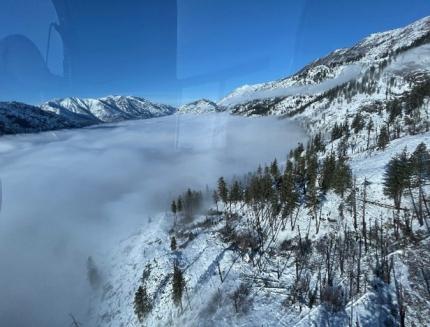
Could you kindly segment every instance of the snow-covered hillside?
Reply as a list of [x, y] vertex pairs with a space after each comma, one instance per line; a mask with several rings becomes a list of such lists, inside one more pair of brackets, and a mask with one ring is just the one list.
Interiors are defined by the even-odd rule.
[[49, 130], [80, 127], [84, 125], [76, 120], [70, 120], [60, 115], [44, 111], [37, 107], [16, 102], [0, 102], [0, 135], [5, 134], [32, 133]]
[[[158, 326], [429, 326], [430, 306], [429, 210], [423, 207], [428, 199], [428, 188], [409, 184], [403, 195], [402, 205], [395, 207], [392, 199], [383, 191], [387, 163], [406, 148], [409, 165], [412, 161], [411, 154], [421, 142], [430, 148], [430, 16], [403, 28], [371, 35], [351, 48], [338, 50], [310, 64], [293, 76], [277, 81], [239, 88], [218, 103], [239, 115], [276, 115], [296, 120], [305, 127], [312, 139], [308, 146], [299, 146], [277, 170], [274, 165], [237, 179], [226, 178], [228, 187], [224, 200], [219, 181], [217, 201], [204, 214], [187, 217], [187, 213], [166, 213], [121, 244], [119, 248], [105, 264], [106, 277], [100, 294], [95, 295], [92, 315], [95, 326], [149, 325]], [[173, 298], [175, 266], [180, 269], [185, 281], [181, 305], [175, 305]], [[192, 198], [194, 193], [187, 192], [181, 199]], [[135, 312], [140, 312], [144, 318], [140, 323]]]
[[201, 99], [184, 105], [179, 108], [177, 112], [179, 114], [190, 114], [188, 113], [195, 114], [209, 113], [223, 111], [215, 102], [205, 99]]
[[357, 80], [367, 73], [372, 75], [382, 69], [399, 54], [427, 43], [430, 41], [430, 16], [429, 16], [403, 28], [385, 32], [373, 34], [351, 48], [335, 50], [325, 57], [316, 60], [292, 76], [271, 82], [254, 85], [246, 85], [235, 90], [220, 101], [219, 105], [232, 107], [255, 100], [291, 97], [295, 98], [271, 109], [270, 113], [279, 113], [278, 106], [285, 110], [289, 105], [291, 109], [308, 103], [318, 95], [323, 93], [350, 80]]

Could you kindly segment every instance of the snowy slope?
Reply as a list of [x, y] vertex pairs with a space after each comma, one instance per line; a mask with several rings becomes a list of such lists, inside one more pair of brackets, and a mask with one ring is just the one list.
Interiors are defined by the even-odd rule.
[[430, 17], [426, 17], [405, 27], [385, 32], [373, 34], [363, 40], [353, 47], [346, 49], [339, 49], [320, 59], [314, 61], [292, 76], [276, 81], [254, 85], [245, 85], [235, 90], [220, 101], [219, 105], [230, 107], [259, 99], [293, 96], [300, 101], [303, 96], [319, 94], [358, 77], [366, 72], [372, 66], [376, 67], [401, 53], [430, 41]]
[[[373, 34], [349, 49], [336, 50], [326, 57], [317, 60], [292, 76], [281, 80], [237, 89], [218, 103], [227, 106], [234, 114], [249, 115], [277, 115], [291, 117], [299, 121], [312, 136], [321, 131], [326, 140], [330, 138], [330, 134], [335, 124], [349, 123], [350, 127], [358, 112], [363, 118], [363, 125], [373, 124], [368, 136], [363, 130], [353, 135], [355, 150], [362, 150], [367, 147], [368, 137], [371, 144], [375, 144], [379, 133], [383, 126], [399, 129], [398, 137], [427, 130], [429, 113], [428, 108], [430, 92], [430, 17], [426, 17], [406, 27], [386, 32]], [[397, 107], [401, 112], [394, 113]]]
[[[145, 284], [154, 306], [143, 322], [146, 326], [349, 326], [373, 326], [392, 325], [397, 306], [394, 281], [379, 287], [373, 284], [374, 253], [362, 256], [362, 264], [364, 289], [349, 302], [342, 311], [334, 312], [321, 303], [313, 307], [299, 301], [291, 302], [290, 296], [294, 291], [294, 277], [296, 273], [294, 252], [278, 252], [283, 243], [294, 245], [299, 235], [307, 234], [312, 242], [318, 242], [334, 235], [342, 237], [341, 231], [353, 228], [351, 219], [342, 218], [339, 213], [342, 198], [330, 191], [320, 206], [320, 227], [310, 217], [308, 207], [300, 207], [296, 214], [296, 228], [280, 229], [268, 247], [269, 256], [262, 256], [262, 267], [250, 264], [250, 252], [239, 251], [223, 238], [222, 233], [225, 221], [223, 216], [202, 216], [189, 225], [181, 225], [174, 230], [179, 246], [178, 250], [170, 251], [171, 223], [173, 216], [165, 214], [122, 243], [106, 262], [104, 268], [108, 273], [101, 296], [95, 294], [92, 315], [93, 325], [100, 326], [140, 325], [133, 309], [134, 295], [139, 285]], [[293, 76], [277, 81], [238, 88], [217, 104], [241, 115], [275, 115], [291, 117], [301, 123], [313, 137], [321, 132], [326, 144], [326, 151], [320, 154], [320, 161], [330, 151], [338, 148], [343, 138], [332, 137], [335, 125], [346, 124], [351, 128], [346, 151], [354, 175], [362, 192], [364, 180], [370, 181], [367, 191], [367, 199], [374, 202], [391, 203], [382, 193], [382, 179], [387, 162], [406, 147], [410, 153], [422, 141], [430, 148], [430, 16], [403, 28], [371, 35], [351, 48], [337, 50], [307, 66]], [[409, 326], [429, 326], [429, 295], [417, 267], [427, 267], [430, 262], [428, 237], [424, 237], [388, 255], [393, 258], [394, 273], [405, 291], [408, 309], [405, 322]], [[172, 267], [176, 260], [184, 272], [187, 288], [183, 311], [172, 303]], [[389, 226], [393, 210], [369, 204], [365, 221], [371, 226], [377, 222]], [[254, 219], [253, 209], [240, 202], [233, 210], [238, 216], [235, 228], [239, 230]], [[240, 312], [236, 312], [232, 296], [242, 282], [247, 284], [251, 290]], [[319, 267], [326, 259], [312, 243], [313, 253], [309, 258], [311, 267]], [[378, 135], [383, 127], [390, 129], [390, 140], [385, 149], [378, 148]], [[311, 287], [317, 287], [318, 270], [308, 277]], [[200, 111], [198, 101], [182, 109], [187, 112]], [[424, 230], [414, 221], [413, 228], [419, 236]], [[353, 121], [361, 116], [361, 126], [355, 130]], [[150, 274], [142, 281], [142, 273], [150, 265]], [[337, 281], [341, 286], [348, 282], [345, 277]], [[279, 267], [283, 267], [283, 273], [279, 276]], [[220, 281], [219, 269], [224, 278]], [[407, 199], [404, 205], [412, 205]]]
[[179, 108], [177, 112], [179, 114], [187, 114], [189, 113], [194, 114], [198, 114], [216, 112], [222, 111], [222, 107], [221, 109], [217, 104], [212, 101], [205, 99], [201, 99], [184, 105]]

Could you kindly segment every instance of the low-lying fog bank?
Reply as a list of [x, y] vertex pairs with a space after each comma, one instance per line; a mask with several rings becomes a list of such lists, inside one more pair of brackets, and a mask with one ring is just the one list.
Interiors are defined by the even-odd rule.
[[0, 215], [0, 326], [44, 326], [67, 326], [71, 323], [69, 312], [79, 318], [84, 316], [88, 305], [90, 288], [87, 281], [86, 260], [91, 255], [97, 260], [97, 254], [102, 252], [144, 224], [153, 213], [168, 210], [171, 198], [189, 187], [204, 188], [205, 184], [214, 185], [218, 177], [244, 173], [276, 157], [283, 161], [290, 148], [306, 138], [301, 130], [291, 122], [274, 118], [243, 118], [220, 114], [195, 116], [184, 115], [98, 126], [93, 128], [0, 138], [0, 176], [2, 181], [3, 197]]

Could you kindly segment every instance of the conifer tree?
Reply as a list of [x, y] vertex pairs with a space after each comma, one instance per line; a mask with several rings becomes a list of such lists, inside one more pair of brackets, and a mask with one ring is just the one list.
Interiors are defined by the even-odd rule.
[[174, 263], [174, 268], [172, 282], [172, 295], [173, 301], [176, 306], [180, 306], [182, 310], [182, 300], [183, 294], [185, 287], [185, 280], [183, 276], [183, 273], [177, 263]]
[[315, 186], [316, 181], [318, 174], [318, 161], [316, 155], [313, 153], [309, 153], [306, 157], [306, 178], [307, 188], [310, 188]]
[[368, 151], [370, 144], [370, 135], [374, 128], [374, 124], [372, 120], [371, 118], [366, 126], [367, 132], [367, 143], [366, 148]]
[[295, 181], [297, 185], [302, 191], [305, 196], [306, 194], [306, 161], [304, 157], [300, 157], [297, 162], [294, 173]]
[[359, 133], [365, 126], [365, 122], [363, 117], [359, 111], [355, 116], [352, 122], [351, 127], [354, 131], [355, 134]]
[[395, 119], [402, 114], [402, 109], [401, 102], [397, 100], [393, 100], [387, 104], [387, 110], [389, 113], [389, 118], [388, 120], [390, 124], [394, 123]]
[[301, 155], [304, 151], [304, 147], [302, 143], [299, 143], [297, 147], [293, 150], [293, 156], [295, 161], [298, 161], [301, 156]]
[[177, 200], [177, 212], [180, 212], [178, 213], [182, 212], [183, 208], [183, 203], [182, 198], [180, 195]]
[[271, 200], [274, 193], [272, 179], [270, 172], [268, 167], [266, 167], [264, 174], [261, 180], [260, 179], [261, 184], [261, 188], [262, 194], [264, 200], [267, 201]]
[[322, 136], [320, 132], [318, 132], [315, 136], [313, 140], [313, 147], [315, 152], [321, 152], [325, 151], [325, 147]]
[[317, 219], [317, 209], [319, 205], [319, 199], [315, 185], [310, 185], [307, 190], [307, 199], [306, 197], [307, 203], [307, 207], [310, 209], [310, 213], [314, 219]]
[[378, 149], [384, 150], [388, 144], [390, 140], [388, 129], [386, 126], [383, 126], [380, 131], [377, 142]]
[[237, 180], [233, 182], [230, 193], [230, 201], [234, 203], [241, 201], [242, 196], [241, 192], [241, 188], [239, 183]]
[[405, 148], [401, 154], [396, 156], [390, 160], [385, 169], [384, 179], [383, 182], [384, 188], [383, 190], [385, 195], [392, 199], [393, 199], [395, 208], [400, 209], [401, 205], [401, 202], [404, 190], [410, 185], [411, 170], [407, 153]]
[[218, 193], [222, 202], [224, 202], [224, 204], [227, 204], [228, 200], [228, 190], [227, 185], [223, 177], [220, 177], [218, 181]]
[[174, 217], [174, 225], [176, 225], [177, 211], [177, 205], [175, 200], [173, 200], [171, 204], [171, 212], [173, 213]]
[[337, 148], [338, 159], [344, 161], [347, 159], [348, 139], [345, 137], [340, 140], [340, 141]]
[[174, 199], [171, 204], [171, 210], [174, 215], [176, 215], [177, 211], [177, 207], [176, 202]]
[[334, 191], [343, 198], [346, 191], [352, 187], [352, 172], [346, 161], [340, 159], [336, 162], [336, 166], [333, 178], [333, 183]]
[[287, 166], [284, 173], [281, 194], [281, 202], [285, 203], [283, 216], [287, 217], [292, 214], [298, 203], [299, 199], [298, 193], [296, 192], [292, 165], [290, 161], [288, 161]]
[[343, 133], [343, 126], [342, 124], [340, 125], [336, 123], [335, 124], [331, 132], [331, 141], [334, 141], [342, 137]]
[[184, 201], [183, 205], [184, 213], [185, 218], [189, 219], [193, 218], [194, 213], [197, 208], [197, 201], [196, 194], [190, 189], [188, 189], [185, 194], [184, 197]]
[[[426, 221], [424, 217], [424, 207], [427, 207], [427, 213], [428, 211], [428, 206], [425, 199], [424, 192], [424, 188], [425, 182], [430, 179], [430, 154], [425, 144], [424, 143], [420, 143], [412, 154], [410, 158], [411, 179], [411, 183], [410, 187], [414, 187], [418, 188], [418, 193], [417, 200], [412, 199], [413, 206], [418, 219], [420, 225], [423, 225]], [[428, 229], [430, 232], [430, 228], [426, 222], [426, 224]], [[413, 195], [411, 192], [411, 198]]]
[[170, 247], [172, 251], [176, 251], [177, 247], [177, 242], [175, 236], [172, 236], [171, 241]]
[[152, 303], [151, 299], [148, 294], [147, 291], [146, 287], [141, 285], [138, 289], [135, 294], [134, 303], [134, 310], [140, 322], [142, 322], [144, 318], [152, 309]]
[[270, 172], [274, 180], [276, 180], [278, 179], [280, 174], [279, 171], [279, 167], [276, 159], [274, 159], [274, 160], [271, 164], [270, 168]]
[[430, 153], [424, 143], [420, 143], [412, 154], [410, 159], [412, 172], [414, 180], [414, 186], [419, 186], [423, 184], [424, 180], [430, 179]]
[[320, 187], [321, 191], [325, 193], [325, 192], [329, 191], [333, 184], [333, 181], [335, 172], [336, 164], [336, 160], [335, 156], [333, 152], [332, 152], [326, 156], [323, 162], [321, 174]]

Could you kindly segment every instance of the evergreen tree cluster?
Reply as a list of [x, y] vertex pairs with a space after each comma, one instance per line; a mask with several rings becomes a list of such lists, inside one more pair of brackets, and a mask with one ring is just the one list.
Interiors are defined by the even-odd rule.
[[[260, 236], [260, 244], [267, 235], [267, 228], [272, 229], [279, 217], [284, 225], [288, 218], [292, 219], [292, 215], [299, 206], [304, 205], [309, 209], [312, 217], [316, 217], [317, 211], [324, 196], [329, 191], [333, 191], [343, 198], [352, 188], [352, 173], [343, 150], [338, 153], [330, 152], [324, 159], [319, 159], [319, 153], [325, 149], [320, 136], [316, 135], [307, 145], [305, 150], [304, 144], [300, 144], [290, 152], [289, 157], [282, 171], [275, 159], [270, 165], [258, 168], [255, 172], [248, 174], [241, 179], [227, 183], [223, 177], [219, 178], [217, 192], [220, 201], [224, 203], [225, 210], [231, 217], [232, 211], [232, 205], [239, 203], [246, 205], [252, 209], [256, 218], [256, 225], [252, 227], [253, 231], [249, 231], [251, 236], [256, 231]], [[264, 227], [263, 221], [270, 216], [269, 227]]]
[[182, 310], [182, 301], [183, 295], [185, 288], [185, 280], [183, 275], [183, 271], [180, 269], [179, 265], [175, 262], [173, 271], [172, 284], [172, 297], [173, 301], [176, 306], [180, 306]]
[[384, 187], [384, 194], [393, 200], [395, 208], [400, 209], [403, 196], [406, 190], [410, 192], [412, 188], [418, 188], [422, 191], [424, 184], [430, 180], [430, 153], [425, 144], [421, 143], [417, 147], [413, 153], [410, 156], [405, 149], [399, 154], [392, 158], [386, 166], [383, 183]]
[[351, 127], [356, 135], [358, 133], [362, 130], [363, 130], [366, 124], [363, 116], [359, 111], [354, 117], [352, 123], [351, 122]]
[[[250, 250], [250, 262], [258, 269], [262, 269], [258, 257], [268, 253], [270, 241], [276, 235], [276, 231], [289, 220], [294, 229], [294, 213], [303, 205], [309, 209], [310, 217], [318, 223], [317, 211], [326, 193], [332, 191], [340, 196], [350, 207], [351, 216], [354, 220], [353, 228], [344, 223], [342, 231], [332, 235], [327, 235], [315, 241], [301, 235], [299, 230], [298, 237], [285, 243], [278, 251], [292, 253], [296, 272], [293, 284], [288, 289], [287, 303], [311, 308], [317, 304], [322, 304], [329, 310], [335, 312], [345, 310], [345, 304], [369, 291], [368, 282], [374, 287], [375, 292], [384, 292], [384, 288], [395, 280], [392, 262], [388, 259], [392, 249], [399, 245], [399, 239], [406, 240], [411, 235], [410, 218], [406, 211], [402, 218], [398, 213], [392, 224], [387, 224], [366, 218], [366, 182], [363, 187], [362, 211], [357, 214], [357, 204], [359, 191], [348, 164], [343, 142], [346, 138], [342, 137], [337, 150], [323, 154], [324, 145], [319, 137], [315, 137], [305, 146], [300, 144], [290, 152], [285, 167], [281, 167], [276, 160], [240, 178], [227, 181], [222, 177], [218, 180], [217, 188], [212, 195], [214, 202], [222, 202], [225, 216], [234, 216], [234, 211], [239, 212], [245, 206], [251, 210], [247, 215], [253, 219], [240, 220], [242, 230], [249, 228], [248, 236], [253, 240], [238, 239], [232, 239], [241, 251], [239, 244], [247, 244], [243, 247]], [[430, 152], [422, 142], [410, 156], [406, 151], [393, 158], [387, 166], [384, 181], [384, 193], [395, 201], [395, 208], [401, 207], [402, 196], [412, 188], [420, 188], [430, 180]], [[185, 284], [182, 270], [175, 264], [172, 283], [172, 294], [174, 303], [182, 307]], [[247, 293], [241, 288], [232, 295], [236, 311], [240, 313], [242, 300], [247, 298]], [[396, 322], [404, 312], [400, 304], [394, 305], [389, 318]], [[283, 272], [282, 264], [276, 272], [279, 279]], [[419, 214], [419, 202], [416, 198], [416, 213]], [[231, 235], [235, 234], [234, 226], [229, 228]], [[357, 215], [362, 217], [361, 225], [357, 220]], [[401, 304], [401, 293], [397, 299]], [[270, 248], [271, 253], [277, 250]]]
[[[312, 218], [316, 218], [319, 209], [326, 193], [332, 191], [343, 198], [352, 192], [352, 172], [347, 162], [345, 137], [340, 143], [336, 154], [333, 150], [324, 157], [320, 157], [325, 150], [321, 134], [316, 134], [305, 147], [301, 142], [297, 147], [290, 151], [285, 167], [280, 167], [276, 159], [269, 165], [258, 168], [255, 172], [251, 172], [241, 178], [236, 178], [228, 182], [222, 177], [218, 178], [217, 187], [210, 196], [218, 208], [220, 203], [225, 214], [227, 234], [231, 233], [231, 228], [228, 226], [232, 218], [238, 216], [241, 209], [244, 205], [252, 210], [254, 218], [246, 234], [237, 235], [237, 242], [250, 245], [254, 248], [261, 247], [270, 233], [274, 232], [280, 223], [284, 227], [289, 219], [293, 228], [295, 224], [293, 214], [302, 205], [309, 209], [309, 213]], [[172, 203], [172, 213], [184, 212], [184, 217], [191, 216], [201, 208], [201, 204], [205, 197], [200, 192], [189, 190]], [[342, 130], [346, 129], [343, 125]]]
[[390, 141], [390, 135], [387, 126], [382, 126], [379, 133], [377, 140], [377, 145], [378, 149], [384, 150]]
[[146, 281], [149, 277], [151, 272], [151, 266], [147, 265], [144, 270], [142, 276], [141, 280], [142, 284], [138, 288], [135, 294], [134, 299], [134, 311], [140, 322], [143, 322], [144, 318], [150, 313], [153, 307], [152, 299], [147, 290]]
[[339, 124], [336, 122], [331, 132], [331, 141], [333, 141], [339, 139], [344, 136], [348, 136], [349, 134], [349, 126], [347, 121], [343, 122], [345, 123]]
[[178, 214], [182, 216], [186, 221], [192, 221], [195, 215], [201, 213], [204, 207], [205, 202], [208, 202], [210, 196], [207, 191], [204, 195], [202, 191], [196, 191], [188, 189], [184, 194], [180, 195], [177, 199], [172, 201], [171, 206], [171, 212], [175, 215], [175, 219]]

